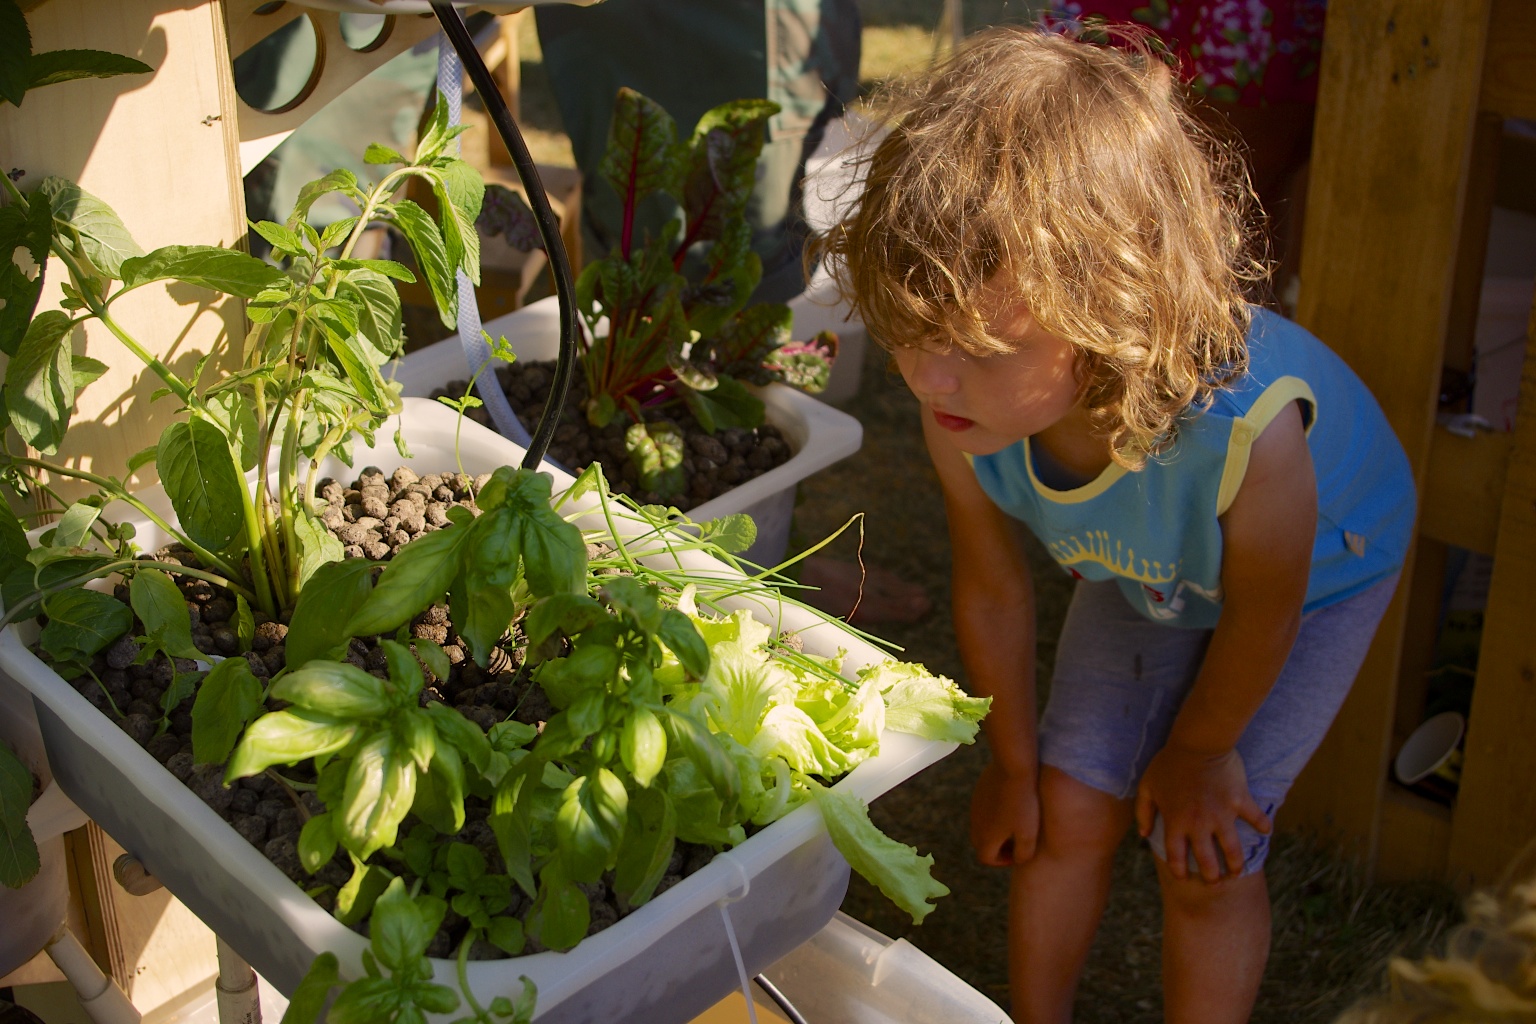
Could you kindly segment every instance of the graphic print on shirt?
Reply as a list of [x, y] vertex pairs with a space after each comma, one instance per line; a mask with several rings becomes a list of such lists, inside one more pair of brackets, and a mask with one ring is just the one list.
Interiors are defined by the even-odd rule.
[[1109, 530], [1094, 529], [1085, 534], [1049, 541], [1047, 546], [1054, 560], [1077, 579], [1088, 578], [1078, 567], [1088, 564], [1100, 566], [1110, 574], [1140, 582], [1148, 616], [1157, 619], [1176, 620], [1184, 606], [1186, 593], [1193, 593], [1209, 601], [1220, 603], [1221, 587], [1206, 588], [1190, 580], [1178, 578], [1182, 562], [1178, 559], [1166, 565], [1160, 561], [1136, 557], [1134, 549], [1126, 547], [1121, 540], [1111, 540]]

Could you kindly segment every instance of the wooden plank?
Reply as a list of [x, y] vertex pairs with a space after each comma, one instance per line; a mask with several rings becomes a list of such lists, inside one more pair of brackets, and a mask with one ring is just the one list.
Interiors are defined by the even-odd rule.
[[[1407, 451], [1417, 479], [1422, 479], [1428, 457], [1447, 322], [1491, 0], [1445, 4], [1436, 0], [1336, 0], [1328, 9], [1301, 272], [1299, 319], [1351, 364], [1373, 390]], [[1407, 605], [1401, 589], [1384, 619], [1363, 669], [1338, 719], [1287, 802], [1286, 822], [1329, 836], [1374, 864]]]
[[1501, 511], [1497, 550], [1485, 614], [1477, 675], [1466, 739], [1464, 765], [1453, 825], [1449, 868], [1457, 884], [1482, 885], [1493, 882], [1536, 835], [1536, 655], [1536, 517], [1536, 344], [1529, 340], [1536, 329], [1536, 312], [1534, 308], [1521, 384], [1520, 402]]
[[1480, 105], [1481, 109], [1508, 117], [1536, 119], [1536, 48], [1531, 45], [1536, 36], [1536, 5], [1527, 0], [1494, 0]]
[[227, 0], [228, 48], [236, 56], [296, 17], [307, 16], [317, 32], [319, 72], [304, 100], [286, 111], [272, 113], [260, 111], [237, 99], [242, 170], [246, 172], [316, 113], [389, 60], [439, 31], [437, 22], [431, 14], [389, 16], [387, 37], [368, 51], [351, 50], [341, 33], [340, 13], [285, 5], [267, 14], [258, 13], [263, 5], [262, 0]]
[[[52, 0], [27, 15], [35, 49], [94, 48], [129, 54], [156, 68], [154, 74], [64, 83], [30, 93], [21, 107], [0, 107], [0, 151], [6, 154], [6, 166], [24, 169], [23, 189], [51, 174], [74, 180], [113, 207], [145, 250], [173, 243], [232, 244], [245, 234], [243, 190], [238, 168], [235, 108], [220, 0], [170, 5], [158, 0], [121, 0], [107, 5], [90, 0]], [[82, 393], [62, 461], [104, 473], [122, 474], [129, 456], [155, 442], [173, 413], [170, 402], [150, 403], [158, 382], [97, 322], [84, 328], [84, 351], [112, 368]], [[156, 283], [139, 289], [114, 306], [115, 315], [128, 331], [181, 372], [189, 373], [198, 356], [231, 332], [243, 337], [244, 321], [238, 306], [209, 308], [210, 292]], [[53, 265], [40, 308], [53, 307], [64, 268]]]
[[1497, 538], [1501, 497], [1512, 445], [1512, 435], [1500, 432], [1484, 433], [1468, 438], [1438, 427], [1433, 431], [1421, 497], [1420, 533], [1439, 541], [1485, 554], [1493, 555]]
[[1393, 784], [1387, 787], [1383, 802], [1380, 851], [1376, 872], [1377, 881], [1396, 882], [1442, 878], [1445, 874], [1452, 826], [1451, 810]]

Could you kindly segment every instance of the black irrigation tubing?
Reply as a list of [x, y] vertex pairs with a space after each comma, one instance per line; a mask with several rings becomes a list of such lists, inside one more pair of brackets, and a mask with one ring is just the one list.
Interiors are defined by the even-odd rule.
[[553, 274], [560, 312], [560, 336], [559, 353], [550, 395], [521, 467], [535, 471], [542, 462], [563, 411], [576, 359], [576, 312], [573, 274], [556, 219], [532, 158], [498, 86], [479, 53], [457, 9], [446, 3], [431, 3], [431, 7], [486, 106], [487, 111], [510, 154], [526, 191]]

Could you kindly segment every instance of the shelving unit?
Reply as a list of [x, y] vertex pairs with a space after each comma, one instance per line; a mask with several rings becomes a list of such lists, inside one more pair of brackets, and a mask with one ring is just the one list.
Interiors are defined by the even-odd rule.
[[[1536, 7], [1523, 0], [1334, 0], [1329, 5], [1302, 261], [1299, 319], [1345, 358], [1372, 388], [1408, 453], [1420, 492], [1419, 539], [1352, 694], [1282, 813], [1282, 825], [1316, 832], [1362, 860], [1379, 878], [1440, 878], [1462, 887], [1493, 882], [1536, 835], [1536, 521], [1536, 363], [1528, 330], [1520, 407], [1513, 432], [1460, 437], [1435, 424], [1444, 367], [1468, 370], [1505, 118], [1536, 119]], [[1426, 685], [1450, 546], [1494, 557], [1458, 798], [1449, 810], [1389, 782], [1389, 758], [1424, 714]]]

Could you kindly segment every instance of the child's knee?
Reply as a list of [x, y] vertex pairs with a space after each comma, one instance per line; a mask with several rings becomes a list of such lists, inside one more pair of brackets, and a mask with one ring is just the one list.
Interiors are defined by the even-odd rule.
[[1131, 816], [1130, 804], [1090, 786], [1053, 767], [1043, 765], [1039, 785], [1042, 851], [1049, 856], [1074, 857], [1093, 856], [1110, 858], [1126, 834]]

